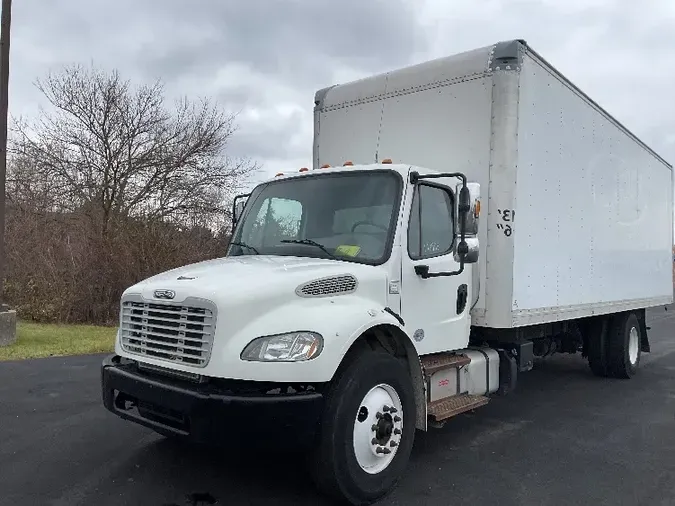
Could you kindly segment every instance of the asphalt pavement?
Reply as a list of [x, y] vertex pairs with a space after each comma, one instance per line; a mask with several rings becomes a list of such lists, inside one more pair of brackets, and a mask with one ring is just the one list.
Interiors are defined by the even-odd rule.
[[[558, 356], [538, 363], [535, 370], [522, 376], [517, 390], [507, 397], [496, 398], [475, 413], [457, 416], [442, 429], [418, 434], [406, 477], [381, 506], [470, 504], [507, 506], [586, 505], [624, 505], [675, 506], [675, 309], [660, 307], [648, 312], [653, 353], [644, 354], [640, 373], [630, 381], [594, 378], [580, 356]], [[119, 419], [102, 408], [99, 385], [100, 355], [0, 363], [0, 505], [90, 506], [283, 505], [303, 506], [327, 503], [313, 489], [300, 456], [260, 451], [253, 453], [190, 446], [169, 441], [144, 428]]]

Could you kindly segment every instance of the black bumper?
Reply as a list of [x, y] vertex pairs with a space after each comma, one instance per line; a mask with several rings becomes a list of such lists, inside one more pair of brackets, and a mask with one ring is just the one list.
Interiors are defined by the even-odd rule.
[[103, 360], [101, 371], [103, 404], [108, 410], [124, 419], [132, 421], [155, 430], [162, 434], [183, 436], [199, 442], [234, 442], [241, 443], [267, 441], [296, 445], [312, 441], [318, 424], [323, 403], [323, 395], [318, 392], [287, 394], [238, 394], [213, 382], [199, 384], [151, 374], [139, 370], [134, 362], [112, 355]]

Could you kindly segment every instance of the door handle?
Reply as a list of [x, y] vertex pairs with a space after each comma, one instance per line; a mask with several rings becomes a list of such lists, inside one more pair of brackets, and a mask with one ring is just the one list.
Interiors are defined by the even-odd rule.
[[466, 307], [468, 296], [468, 288], [466, 284], [462, 284], [458, 287], [457, 292], [456, 311], [458, 315], [462, 313]]

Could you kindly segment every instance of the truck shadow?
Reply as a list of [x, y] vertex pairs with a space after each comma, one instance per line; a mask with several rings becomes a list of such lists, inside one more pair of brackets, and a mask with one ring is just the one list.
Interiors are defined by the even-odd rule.
[[[533, 451], [523, 436], [544, 432], [542, 439], [550, 437], [547, 431], [558, 426], [558, 438], [565, 438], [566, 431], [575, 430], [575, 425], [564, 421], [565, 414], [582, 404], [592, 404], [592, 408], [572, 416], [583, 419], [608, 413], [615, 417], [616, 406], [635, 394], [640, 395], [645, 383], [656, 377], [648, 371], [631, 381], [621, 382], [621, 388], [616, 388], [616, 380], [602, 380], [592, 376], [584, 360], [577, 356], [560, 356], [538, 362], [534, 370], [521, 377], [517, 390], [507, 397], [496, 397], [486, 406], [474, 412], [455, 417], [444, 428], [426, 433], [418, 431], [409, 470], [400, 486], [379, 504], [411, 504], [410, 494], [420, 499], [434, 496], [436, 488], [446, 486], [447, 472], [458, 475], [484, 473], [487, 459], [495, 460], [495, 452], [509, 453], [515, 441], [522, 451]], [[256, 445], [245, 448], [205, 447], [160, 438], [141, 449], [133, 458], [133, 469], [120, 469], [120, 481], [124, 484], [124, 477], [134, 475], [134, 489], [127, 492], [132, 496], [139, 492], [160, 491], [162, 495], [140, 504], [151, 506], [172, 506], [218, 504], [273, 504], [312, 505], [329, 503], [316, 492], [308, 478], [306, 462], [302, 455]]]

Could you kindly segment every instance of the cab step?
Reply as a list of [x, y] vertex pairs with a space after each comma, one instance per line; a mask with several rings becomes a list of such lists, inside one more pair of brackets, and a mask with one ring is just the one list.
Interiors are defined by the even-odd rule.
[[448, 419], [454, 416], [477, 408], [486, 405], [489, 401], [487, 396], [462, 394], [460, 395], [431, 402], [428, 405], [427, 414], [436, 422], [440, 422]]
[[437, 353], [437, 354], [422, 356], [421, 361], [422, 365], [427, 376], [429, 376], [439, 371], [450, 368], [459, 368], [470, 363], [471, 359], [465, 355], [444, 353]]

